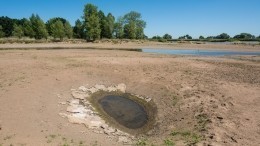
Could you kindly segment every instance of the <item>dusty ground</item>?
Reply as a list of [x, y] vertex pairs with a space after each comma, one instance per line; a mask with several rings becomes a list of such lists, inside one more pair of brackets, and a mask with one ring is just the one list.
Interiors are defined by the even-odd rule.
[[127, 87], [127, 92], [152, 97], [158, 108], [158, 124], [151, 132], [146, 134], [138, 143], [142, 143], [159, 145], [173, 142], [177, 145], [184, 145], [197, 143], [199, 145], [249, 145], [253, 146], [260, 145], [260, 66], [259, 57], [234, 57], [230, 58], [224, 57], [217, 58], [213, 57], [196, 57], [147, 54], [139, 52], [108, 50], [87, 50], [70, 49], [66, 50], [0, 50], [0, 145], [61, 145], [65, 144], [74, 145], [123, 145], [103, 134], [96, 134], [82, 125], [72, 124], [57, 114], [66, 110], [67, 105], [58, 104], [71, 99], [71, 89], [84, 85], [88, 87], [98, 84], [113, 85], [124, 83]]

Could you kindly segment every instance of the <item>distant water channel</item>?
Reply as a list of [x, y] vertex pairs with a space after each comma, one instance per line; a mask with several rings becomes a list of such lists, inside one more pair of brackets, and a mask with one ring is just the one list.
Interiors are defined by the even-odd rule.
[[142, 49], [142, 52], [148, 53], [163, 54], [181, 55], [186, 55], [203, 56], [222, 56], [239, 55], [260, 55], [260, 52], [246, 52], [230, 51], [223, 51], [217, 50], [219, 51], [213, 50], [199, 50], [195, 49], [191, 50], [178, 50], [162, 49]]

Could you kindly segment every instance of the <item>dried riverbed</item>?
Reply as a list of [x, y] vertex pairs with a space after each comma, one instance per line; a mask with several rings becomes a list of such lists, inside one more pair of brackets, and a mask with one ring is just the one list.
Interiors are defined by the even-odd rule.
[[[149, 144], [161, 145], [166, 142], [173, 142], [177, 145], [194, 144], [227, 145], [260, 145], [260, 131], [259, 123], [260, 119], [260, 71], [259, 56], [235, 57], [199, 57], [149, 54], [137, 52], [110, 50], [4, 50], [0, 51], [0, 145], [61, 145], [65, 144], [74, 145], [122, 145], [125, 139], [109, 135], [104, 132], [100, 132], [80, 124], [70, 123], [67, 116], [71, 114], [67, 112], [69, 105], [81, 109], [80, 99], [73, 99], [71, 89], [77, 89], [81, 86], [88, 88], [93, 87], [97, 84], [107, 86], [114, 86], [124, 83], [127, 87], [125, 92], [151, 98], [157, 107], [156, 125], [141, 136], [127, 138], [129, 142], [143, 142]], [[92, 114], [97, 114], [92, 111], [86, 111]]]

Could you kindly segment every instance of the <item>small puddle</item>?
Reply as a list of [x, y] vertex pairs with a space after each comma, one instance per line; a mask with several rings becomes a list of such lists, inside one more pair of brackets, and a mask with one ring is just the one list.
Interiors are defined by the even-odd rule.
[[115, 91], [109, 92], [101, 90], [92, 94], [89, 100], [95, 109], [100, 115], [102, 119], [111, 126], [115, 128], [134, 135], [144, 133], [152, 129], [156, 125], [156, 121], [157, 109], [155, 104], [149, 97], [136, 96], [132, 94], [128, 93], [124, 93], [119, 91]]
[[105, 97], [99, 100], [99, 103], [105, 112], [110, 116], [114, 118], [117, 122], [126, 127], [131, 129], [135, 129], [143, 127], [147, 122], [148, 121], [148, 117], [146, 112], [144, 108], [140, 105], [132, 100], [129, 99], [121, 96], [108, 95], [110, 96], [105, 96]]

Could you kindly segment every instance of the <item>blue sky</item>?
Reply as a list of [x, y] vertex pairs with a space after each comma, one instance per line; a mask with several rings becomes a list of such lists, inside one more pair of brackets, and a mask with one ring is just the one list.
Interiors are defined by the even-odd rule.
[[214, 36], [219, 34], [225, 32], [232, 36], [242, 32], [247, 32], [257, 36], [260, 35], [260, 0], [36, 0], [0, 0], [0, 16], [7, 16], [13, 18], [21, 18], [25, 17], [28, 18], [33, 13], [37, 13], [45, 21], [53, 17], [62, 17], [70, 21], [74, 25], [75, 20], [82, 17], [83, 13], [84, 5], [90, 3], [97, 5], [99, 9], [100, 9], [106, 13], [111, 12], [116, 17], [121, 16], [133, 10], [141, 13], [143, 19], [148, 23], [144, 33], [150, 37], [156, 35], [162, 35], [166, 33], [170, 34], [175, 38], [176, 38], [182, 35], [188, 34], [196, 38], [201, 35], [206, 36]]

